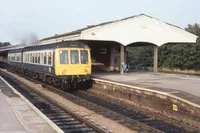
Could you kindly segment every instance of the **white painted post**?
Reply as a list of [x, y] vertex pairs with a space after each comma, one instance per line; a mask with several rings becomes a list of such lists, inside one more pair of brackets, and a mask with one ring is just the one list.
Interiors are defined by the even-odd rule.
[[155, 74], [156, 72], [157, 74], [158, 62], [158, 46], [154, 46], [154, 70], [153, 68]]
[[124, 73], [124, 47], [125, 46], [121, 45], [120, 52], [120, 74], [123, 75]]

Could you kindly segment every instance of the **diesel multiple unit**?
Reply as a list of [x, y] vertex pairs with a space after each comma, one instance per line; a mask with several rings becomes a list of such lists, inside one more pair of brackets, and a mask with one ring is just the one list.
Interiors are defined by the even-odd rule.
[[13, 50], [9, 51], [8, 56], [8, 62], [12, 67], [13, 70], [18, 72], [27, 76], [32, 76], [30, 77], [36, 78], [42, 81], [60, 88], [64, 89], [70, 87], [74, 87], [78, 84], [82, 84], [86, 83], [90, 80], [91, 70], [91, 60], [90, 51], [89, 47], [85, 44], [78, 41], [64, 41], [66, 42], [55, 43], [43, 45], [29, 46], [26, 47], [22, 49]]

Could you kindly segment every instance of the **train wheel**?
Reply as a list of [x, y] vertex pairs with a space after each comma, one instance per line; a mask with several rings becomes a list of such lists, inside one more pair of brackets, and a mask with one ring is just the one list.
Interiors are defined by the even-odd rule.
[[52, 82], [52, 77], [48, 76], [46, 79], [47, 84], [52, 85], [53, 81]]
[[83, 89], [87, 89], [92, 88], [93, 84], [93, 81], [91, 80], [87, 80], [82, 83], [83, 85], [82, 84], [83, 88]]
[[61, 80], [61, 90], [69, 90], [70, 89], [70, 85], [68, 84], [69, 83], [64, 80]]

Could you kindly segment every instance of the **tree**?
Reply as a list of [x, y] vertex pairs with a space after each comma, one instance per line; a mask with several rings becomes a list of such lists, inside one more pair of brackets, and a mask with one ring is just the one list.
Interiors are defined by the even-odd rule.
[[9, 42], [5, 42], [1, 43], [0, 41], [0, 47], [11, 45]]
[[[159, 67], [173, 68], [188, 69], [200, 70], [200, 42], [196, 41], [199, 43], [193, 44], [166, 44], [159, 47], [159, 54], [158, 63]], [[153, 60], [153, 51], [152, 47], [135, 47], [137, 48], [130, 49], [129, 52], [129, 58], [131, 65], [135, 65], [140, 67], [143, 66], [152, 66]], [[200, 35], [200, 25], [196, 23], [194, 24], [188, 24], [188, 25], [185, 29], [185, 30], [198, 36]], [[199, 40], [200, 40], [200, 38], [199, 36]]]
[[185, 28], [185, 30], [198, 36], [200, 36], [200, 25], [196, 23], [195, 24], [191, 25], [193, 24], [188, 24], [187, 28]]

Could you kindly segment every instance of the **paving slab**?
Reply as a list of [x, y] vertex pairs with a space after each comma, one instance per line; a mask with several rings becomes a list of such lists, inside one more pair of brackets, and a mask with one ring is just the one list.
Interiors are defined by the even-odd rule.
[[30, 105], [26, 102], [7, 85], [8, 84], [4, 82], [2, 78], [0, 78], [0, 133], [47, 133], [56, 133], [57, 131], [36, 112], [35, 111]]

